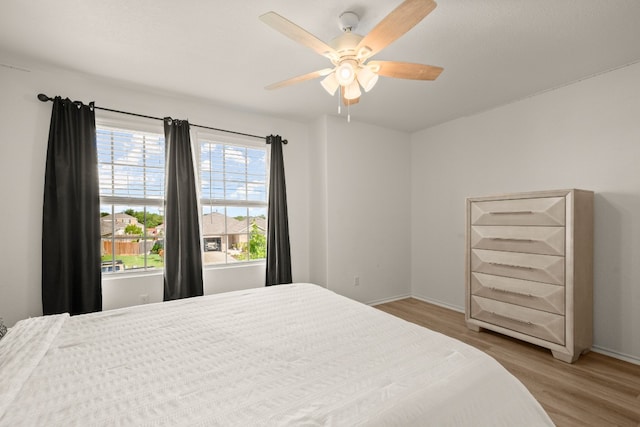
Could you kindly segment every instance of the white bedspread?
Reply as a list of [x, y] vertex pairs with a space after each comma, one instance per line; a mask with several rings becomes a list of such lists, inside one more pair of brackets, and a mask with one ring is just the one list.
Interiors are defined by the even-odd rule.
[[523, 426], [554, 425], [526, 388], [491, 357], [465, 344], [307, 283], [247, 290], [71, 317], [64, 315], [35, 318], [19, 322], [0, 343], [0, 426], [144, 425], [227, 426], [431, 426], [464, 425], [475, 426]]

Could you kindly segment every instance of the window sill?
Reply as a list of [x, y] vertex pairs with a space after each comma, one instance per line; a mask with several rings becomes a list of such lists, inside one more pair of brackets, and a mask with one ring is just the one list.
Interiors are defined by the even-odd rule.
[[163, 276], [163, 270], [159, 269], [158, 270], [154, 270], [138, 271], [134, 272], [132, 271], [128, 272], [126, 271], [122, 272], [110, 273], [102, 274], [102, 281], [108, 281], [120, 279], [127, 279], [140, 277], [144, 277]]
[[203, 270], [232, 269], [260, 266], [266, 266], [266, 260], [257, 260], [255, 261], [239, 262], [235, 263], [223, 264], [211, 264], [203, 266]]
[[[159, 269], [157, 270], [135, 271], [127, 271], [115, 273], [110, 273], [102, 274], [102, 280], [108, 281], [120, 279], [126, 279], [140, 277], [163, 276], [163, 270]], [[226, 264], [215, 264], [203, 265], [203, 271], [226, 269], [240, 269], [261, 266], [266, 266], [266, 260], [257, 260], [255, 261], [241, 262]]]

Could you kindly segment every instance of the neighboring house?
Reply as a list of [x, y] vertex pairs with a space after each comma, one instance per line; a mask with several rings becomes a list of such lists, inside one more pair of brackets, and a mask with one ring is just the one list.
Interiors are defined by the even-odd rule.
[[158, 236], [158, 237], [166, 235], [165, 234], [165, 227], [164, 223], [155, 227], [155, 231], [153, 234], [154, 236]]
[[250, 233], [252, 225], [255, 223], [260, 233], [265, 234], [266, 230], [266, 219], [262, 217], [250, 217], [249, 220], [248, 227], [246, 222], [245, 221], [241, 222], [243, 223], [243, 227], [241, 231], [243, 233]]
[[114, 233], [116, 237], [125, 235], [125, 228], [129, 225], [133, 224], [142, 228], [142, 226], [135, 217], [124, 213], [117, 213], [115, 214], [109, 214], [102, 217], [100, 219], [101, 237], [111, 237]]
[[220, 213], [213, 213], [202, 215], [202, 226], [204, 247], [205, 251], [220, 251], [225, 252], [228, 250], [238, 249], [239, 244], [248, 242], [248, 235], [251, 225], [254, 221], [263, 234], [266, 229], [266, 222], [264, 218], [258, 217], [240, 221], [232, 217], [228, 217]]
[[131, 238], [119, 238], [113, 241], [111, 237], [122, 237], [126, 236], [125, 230], [127, 226], [134, 225], [143, 229], [143, 225], [134, 217], [125, 213], [118, 213], [103, 216], [100, 220], [101, 235], [102, 241], [102, 255], [112, 254], [114, 250], [113, 245], [115, 245], [115, 253], [119, 255], [136, 255], [149, 252], [159, 237], [164, 236], [164, 225], [160, 225], [153, 229], [147, 229], [147, 239], [141, 239], [140, 236], [131, 236]]

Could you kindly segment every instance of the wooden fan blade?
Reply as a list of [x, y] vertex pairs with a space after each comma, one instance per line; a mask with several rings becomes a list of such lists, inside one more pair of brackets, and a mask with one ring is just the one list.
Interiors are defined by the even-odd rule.
[[319, 39], [302, 28], [278, 14], [272, 11], [259, 16], [259, 19], [274, 29], [293, 40], [305, 46], [310, 48], [321, 55], [328, 57], [336, 51]]
[[377, 53], [407, 32], [428, 15], [437, 5], [434, 0], [405, 0], [372, 29], [360, 42], [355, 52], [361, 52], [364, 47], [368, 52], [364, 55], [364, 59], [370, 57]]
[[397, 78], [417, 80], [435, 80], [440, 75], [443, 70], [442, 67], [433, 66], [413, 63], [390, 61], [370, 61], [366, 64], [372, 67], [372, 69], [379, 68], [377, 74], [388, 77]]
[[316, 71], [295, 77], [282, 81], [266, 86], [265, 89], [270, 90], [276, 89], [309, 80], [327, 75], [334, 70], [330, 68], [320, 70]]

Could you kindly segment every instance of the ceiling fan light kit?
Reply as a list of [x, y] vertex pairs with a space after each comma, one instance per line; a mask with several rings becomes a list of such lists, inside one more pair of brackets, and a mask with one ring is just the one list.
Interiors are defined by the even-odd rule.
[[259, 17], [262, 21], [284, 35], [324, 56], [330, 60], [334, 67], [313, 72], [276, 83], [265, 88], [274, 89], [316, 78], [326, 76], [321, 82], [322, 86], [332, 97], [340, 87], [342, 102], [347, 106], [358, 103], [361, 95], [360, 85], [367, 93], [375, 86], [380, 75], [388, 77], [416, 80], [435, 80], [444, 69], [440, 67], [403, 62], [387, 61], [369, 61], [369, 59], [408, 31], [428, 15], [437, 6], [434, 0], [405, 0], [381, 21], [365, 36], [354, 33], [359, 21], [358, 15], [348, 10], [339, 16], [339, 26], [343, 33], [327, 44], [292, 22], [274, 12], [269, 12]]
[[326, 91], [331, 95], [333, 96], [336, 92], [340, 85], [337, 78], [335, 73], [333, 71], [332, 73], [325, 77], [321, 82], [321, 84]]
[[354, 66], [355, 62], [354, 60], [345, 59], [336, 67], [335, 72], [337, 79], [338, 83], [342, 86], [348, 86], [354, 81], [355, 77], [355, 70]]
[[362, 66], [364, 67], [360, 67], [357, 73], [357, 78], [362, 87], [366, 91], [364, 92], [368, 92], [373, 88], [377, 82], [379, 77], [371, 68], [367, 66]]
[[361, 93], [358, 82], [354, 80], [349, 85], [345, 87], [344, 94], [344, 98], [348, 100], [353, 100], [358, 99], [361, 95]]

